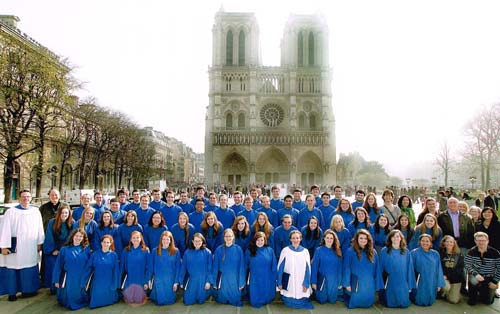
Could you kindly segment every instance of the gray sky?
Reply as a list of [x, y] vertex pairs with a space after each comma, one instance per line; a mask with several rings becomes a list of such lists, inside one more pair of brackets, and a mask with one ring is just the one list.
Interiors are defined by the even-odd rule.
[[208, 67], [211, 61], [211, 30], [215, 14], [222, 5], [227, 12], [255, 12], [259, 23], [263, 64], [279, 66], [280, 41], [285, 23], [290, 13], [309, 14], [320, 12], [326, 17], [330, 31], [330, 60], [333, 71], [333, 108], [337, 123], [337, 153], [346, 153], [356, 150], [367, 160], [379, 160], [391, 174], [406, 177], [419, 164], [427, 160], [434, 160], [442, 140], [448, 140], [455, 151], [461, 149], [462, 126], [480, 106], [500, 101], [500, 22], [498, 1], [402, 1], [261, 1], [170, 1], [34, 0], [2, 0], [1, 14], [15, 14], [21, 19], [19, 28], [56, 53], [66, 57], [77, 67], [75, 75], [79, 80], [87, 82], [85, 90], [77, 92], [79, 96], [95, 96], [100, 104], [123, 111], [142, 126], [151, 126], [181, 140], [198, 152], [204, 150], [204, 125], [205, 109], [208, 103]]

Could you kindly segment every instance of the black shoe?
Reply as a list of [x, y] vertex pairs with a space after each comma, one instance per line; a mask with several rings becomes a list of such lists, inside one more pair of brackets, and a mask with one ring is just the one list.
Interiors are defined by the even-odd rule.
[[500, 298], [500, 292], [496, 291], [495, 296], [495, 298]]
[[20, 297], [21, 298], [29, 298], [37, 295], [37, 292], [32, 292], [34, 293], [22, 293]]
[[467, 302], [468, 305], [472, 306], [476, 305], [477, 301], [476, 303], [476, 300], [472, 299], [469, 299]]
[[468, 292], [466, 288], [462, 287], [460, 290], [460, 293], [464, 296], [468, 296]]
[[16, 301], [17, 300], [17, 296], [15, 295], [9, 295], [8, 297], [8, 301]]

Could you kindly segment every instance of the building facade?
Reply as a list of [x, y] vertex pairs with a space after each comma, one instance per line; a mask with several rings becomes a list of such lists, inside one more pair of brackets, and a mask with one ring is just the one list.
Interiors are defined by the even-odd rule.
[[314, 184], [334, 184], [336, 179], [335, 122], [332, 107], [332, 71], [329, 65], [329, 39], [328, 28], [323, 18], [316, 15], [291, 15], [285, 27], [281, 45], [281, 66], [262, 66], [259, 42], [259, 27], [254, 13], [230, 13], [219, 11], [216, 15], [212, 31], [213, 37], [212, 64], [209, 68], [209, 102], [206, 115], [205, 150], [205, 179], [210, 186], [215, 184], [238, 185], [284, 183], [305, 187]]

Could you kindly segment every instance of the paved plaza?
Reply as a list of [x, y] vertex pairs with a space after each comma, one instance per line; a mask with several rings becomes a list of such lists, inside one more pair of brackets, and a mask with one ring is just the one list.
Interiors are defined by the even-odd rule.
[[446, 314], [456, 313], [465, 314], [473, 313], [482, 314], [487, 314], [500, 313], [500, 300], [496, 298], [494, 304], [490, 306], [478, 305], [472, 307], [468, 305], [464, 299], [460, 303], [455, 305], [439, 300], [432, 307], [421, 307], [413, 305], [406, 309], [390, 309], [378, 304], [368, 309], [354, 309], [350, 310], [345, 307], [343, 303], [321, 305], [313, 301], [314, 310], [296, 310], [285, 307], [282, 302], [276, 301], [269, 305], [258, 309], [251, 307], [246, 301], [244, 306], [239, 308], [228, 305], [221, 305], [213, 301], [209, 301], [202, 305], [184, 306], [180, 297], [176, 304], [168, 306], [156, 306], [149, 300], [145, 305], [134, 307], [130, 306], [121, 301], [117, 304], [97, 309], [90, 309], [86, 308], [78, 311], [69, 311], [58, 304], [55, 296], [49, 294], [48, 289], [41, 289], [39, 294], [33, 298], [25, 299], [20, 299], [14, 302], [8, 302], [6, 296], [0, 298], [0, 314], [19, 314], [72, 313], [99, 313], [114, 314], [137, 313], [145, 314], [162, 313], [189, 314], [272, 314], [280, 313], [297, 314], [342, 314], [349, 313], [380, 314], [384, 313], [393, 314], [399, 313], [410, 314], [429, 314], [433, 313]]

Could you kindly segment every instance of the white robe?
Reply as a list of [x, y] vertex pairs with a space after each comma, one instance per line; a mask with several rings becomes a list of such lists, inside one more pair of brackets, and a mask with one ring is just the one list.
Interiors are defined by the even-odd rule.
[[2, 264], [1, 266], [13, 269], [20, 269], [29, 268], [37, 265], [40, 257], [36, 246], [44, 243], [44, 232], [41, 214], [38, 208], [30, 206], [26, 209], [21, 209], [14, 207], [7, 210], [3, 216], [2, 226], [0, 230], [0, 248], [7, 248], [11, 247], [11, 237], [17, 237], [17, 252], [3, 257], [0, 261]]
[[303, 249], [301, 252], [293, 251], [289, 247], [285, 247], [281, 252], [280, 257], [278, 264], [279, 266], [285, 259], [284, 272], [291, 274], [288, 284], [287, 290], [282, 289], [280, 294], [286, 297], [297, 299], [308, 298], [311, 294], [311, 290], [310, 286], [304, 293], [303, 290], [303, 286], [304, 278], [306, 271], [306, 265], [311, 271], [310, 258], [309, 253], [307, 249]]

